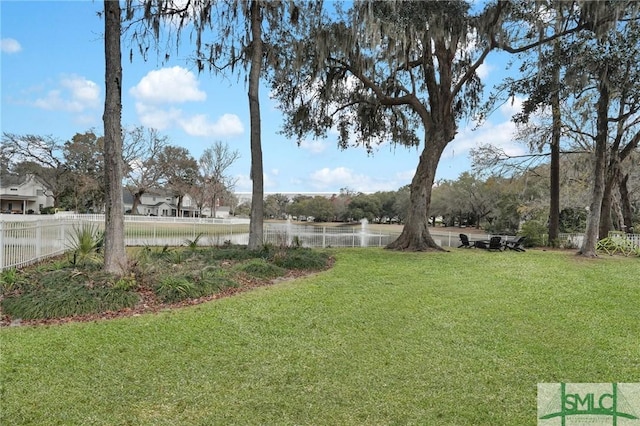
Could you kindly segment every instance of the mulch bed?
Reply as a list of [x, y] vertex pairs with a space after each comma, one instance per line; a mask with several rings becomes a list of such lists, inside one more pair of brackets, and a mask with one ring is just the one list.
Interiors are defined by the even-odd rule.
[[0, 327], [23, 326], [46, 326], [80, 322], [95, 322], [103, 320], [137, 316], [190, 306], [196, 305], [210, 301], [227, 297], [256, 288], [315, 274], [317, 271], [289, 270], [286, 275], [270, 280], [260, 279], [244, 274], [237, 278], [237, 287], [228, 288], [218, 293], [208, 296], [195, 299], [190, 299], [170, 304], [161, 302], [151, 290], [147, 288], [140, 289], [138, 293], [141, 299], [135, 307], [114, 311], [108, 311], [99, 313], [61, 318], [25, 320], [13, 320], [8, 316], [0, 313]]

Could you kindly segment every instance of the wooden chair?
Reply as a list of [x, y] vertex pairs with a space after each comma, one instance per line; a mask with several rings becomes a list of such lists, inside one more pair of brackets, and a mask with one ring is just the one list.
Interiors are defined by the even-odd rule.
[[513, 241], [507, 241], [505, 245], [505, 248], [516, 251], [520, 252], [524, 252], [525, 251], [524, 246], [524, 242], [526, 238], [525, 236], [520, 236], [520, 237]]
[[468, 236], [465, 234], [459, 234], [460, 242], [461, 240], [461, 245], [458, 246], [458, 248], [471, 248], [475, 246], [471, 245]]
[[489, 244], [487, 248], [489, 250], [495, 250], [502, 251], [503, 249], [502, 238], [499, 236], [495, 236], [490, 238]]
[[500, 236], [491, 237], [489, 241], [476, 241], [474, 244], [475, 247], [485, 249], [490, 251], [495, 250], [502, 251], [503, 248], [502, 239]]

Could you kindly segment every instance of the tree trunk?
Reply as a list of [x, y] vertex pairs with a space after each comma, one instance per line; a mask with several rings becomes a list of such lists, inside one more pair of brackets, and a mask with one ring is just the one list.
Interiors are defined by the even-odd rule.
[[105, 105], [103, 117], [104, 126], [105, 188], [106, 198], [104, 248], [104, 270], [118, 275], [123, 275], [127, 268], [127, 260], [124, 242], [124, 213], [122, 187], [123, 175], [122, 152], [121, 117], [122, 106], [121, 102], [122, 76], [120, 39], [121, 27], [121, 11], [119, 1], [104, 0], [105, 22]]
[[608, 129], [609, 90], [608, 89], [608, 74], [606, 66], [600, 73], [599, 90], [599, 98], [597, 102], [597, 132], [595, 140], [594, 167], [594, 181], [591, 198], [589, 213], [587, 220], [587, 227], [583, 242], [579, 254], [589, 257], [593, 257], [597, 256], [596, 247], [598, 239], [598, 234], [602, 204], [605, 188], [605, 177]]
[[253, 0], [250, 7], [252, 40], [251, 47], [251, 59], [248, 95], [249, 99], [250, 121], [251, 168], [252, 192], [248, 249], [253, 250], [261, 248], [263, 244], [263, 219], [264, 205], [263, 170], [261, 140], [261, 119], [260, 114], [259, 91], [261, 68], [263, 57], [263, 49], [261, 29], [261, 6], [259, 0]]
[[[560, 102], [560, 65], [556, 64], [553, 68], [553, 92], [550, 99], [552, 114], [552, 132], [550, 144], [550, 194], [549, 217], [548, 231], [549, 235], [549, 244], [552, 245], [557, 242], [559, 230], [560, 198], [560, 145], [562, 121]], [[555, 39], [553, 48], [555, 57], [559, 58], [561, 54], [561, 48], [560, 39]], [[561, 30], [562, 18], [558, 16], [555, 27], [557, 32]]]
[[[550, 196], [549, 219], [548, 231], [549, 233], [549, 243], [553, 244], [558, 240], [559, 226], [560, 202], [560, 149], [561, 127], [562, 123], [561, 119], [560, 104], [559, 89], [554, 92], [551, 99], [552, 109], [552, 136], [550, 146]], [[553, 76], [558, 78], [559, 85], [559, 76]]]
[[182, 208], [182, 204], [184, 196], [185, 195], [178, 195], [178, 199], [177, 208], [176, 217], [183, 217]]
[[622, 212], [625, 226], [624, 231], [628, 233], [634, 233], [633, 224], [633, 212], [629, 195], [627, 184], [628, 184], [629, 174], [625, 174], [621, 179], [619, 183], [619, 188], [621, 204]]
[[612, 216], [614, 188], [616, 188], [619, 180], [619, 174], [620, 172], [619, 165], [616, 160], [618, 153], [614, 152], [611, 155], [611, 160], [607, 169], [602, 201], [600, 221], [599, 222], [599, 239], [607, 238], [612, 225]]
[[417, 168], [410, 187], [410, 204], [403, 230], [400, 236], [385, 248], [396, 250], [416, 251], [437, 250], [443, 250], [433, 239], [429, 231], [428, 222], [432, 191], [437, 166], [443, 151], [449, 141], [444, 132], [438, 131], [426, 139], [425, 147], [421, 154]]
[[131, 210], [131, 214], [135, 215], [139, 214], [137, 210], [139, 206], [141, 203], [141, 198], [144, 192], [137, 192], [133, 194], [133, 201]]

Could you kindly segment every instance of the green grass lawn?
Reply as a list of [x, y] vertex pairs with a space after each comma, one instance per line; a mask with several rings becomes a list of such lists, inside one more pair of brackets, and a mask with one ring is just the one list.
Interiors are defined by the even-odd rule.
[[536, 425], [536, 392], [538, 382], [640, 382], [640, 264], [637, 258], [607, 257], [587, 261], [569, 253], [536, 251], [495, 253], [461, 249], [446, 253], [401, 253], [375, 249], [335, 250], [337, 262], [332, 270], [189, 308], [110, 321], [35, 328], [21, 327], [0, 329], [0, 425], [231, 425]]

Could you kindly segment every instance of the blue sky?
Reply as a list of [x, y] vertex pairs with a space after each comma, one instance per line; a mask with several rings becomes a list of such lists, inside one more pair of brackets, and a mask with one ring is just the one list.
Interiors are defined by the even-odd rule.
[[[101, 136], [104, 95], [103, 20], [96, 15], [103, 5], [102, 1], [12, 1], [0, 0], [1, 71], [1, 132], [54, 136], [61, 141], [69, 140], [73, 135], [93, 129]], [[169, 138], [171, 144], [186, 147], [196, 159], [217, 140], [239, 151], [241, 156], [229, 172], [237, 178], [236, 192], [250, 191], [249, 111], [244, 78], [213, 76], [206, 72], [199, 75], [187, 58], [189, 50], [184, 48], [167, 63], [161, 63], [153, 53], [147, 62], [136, 56], [129, 62], [129, 45], [123, 41], [123, 125], [153, 127]], [[299, 146], [278, 133], [282, 124], [281, 116], [266, 89], [261, 89], [263, 163], [265, 175], [265, 192], [338, 192], [342, 188], [365, 192], [396, 190], [410, 182], [418, 162], [419, 151], [386, 144], [370, 155], [360, 148], [338, 150], [335, 135], [322, 140], [307, 139]], [[501, 107], [481, 128], [473, 131], [474, 123], [461, 123], [456, 140], [449, 145], [437, 170], [437, 179], [456, 179], [460, 173], [470, 168], [469, 149], [481, 142], [499, 145], [509, 152], [518, 153], [524, 149], [511, 141], [514, 128], [509, 119], [519, 106], [518, 102]], [[505, 56], [493, 54], [479, 70], [484, 79], [504, 75]]]

